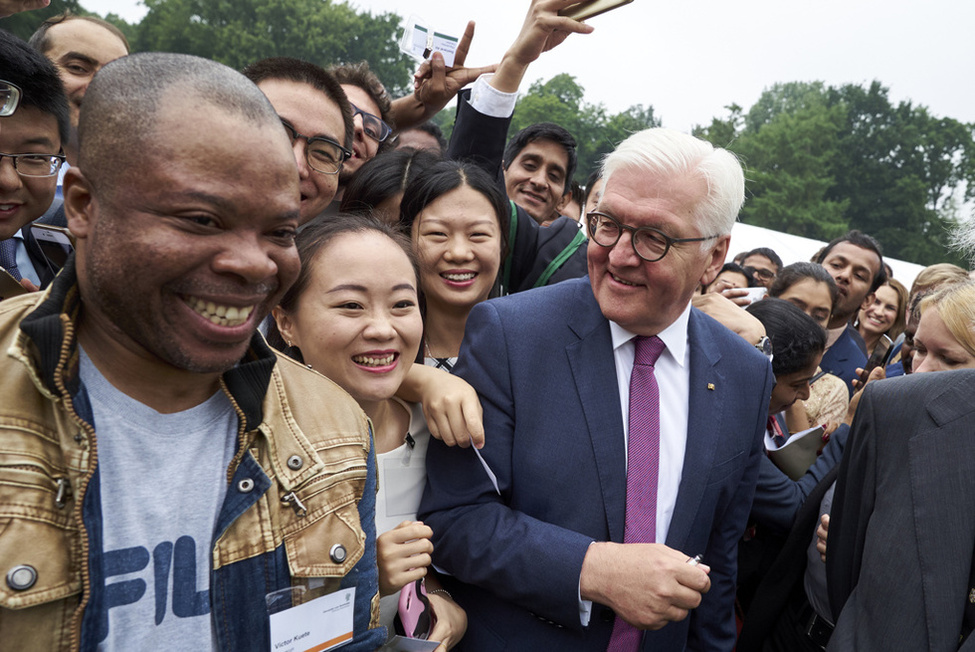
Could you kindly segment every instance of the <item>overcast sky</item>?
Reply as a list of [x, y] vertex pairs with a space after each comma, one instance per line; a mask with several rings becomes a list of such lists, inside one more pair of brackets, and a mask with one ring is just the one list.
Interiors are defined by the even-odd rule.
[[[777, 82], [822, 80], [829, 84], [883, 82], [894, 101], [908, 100], [927, 106], [934, 115], [975, 123], [975, 41], [970, 33], [975, 21], [975, 3], [968, 0], [827, 0], [807, 4], [778, 0], [683, 0], [634, 0], [631, 4], [590, 20], [596, 31], [590, 35], [573, 35], [557, 49], [544, 55], [530, 69], [522, 90], [532, 81], [565, 72], [575, 76], [586, 91], [586, 102], [603, 104], [614, 113], [634, 104], [652, 105], [665, 126], [686, 130], [726, 114], [724, 106], [735, 103], [749, 109], [765, 88]], [[477, 31], [467, 64], [483, 65], [497, 61], [520, 29], [528, 3], [524, 0], [354, 0], [351, 4], [361, 10], [416, 15], [438, 30], [459, 35], [469, 19], [477, 22]], [[82, 0], [83, 7], [104, 14], [112, 11], [135, 23], [147, 11], [142, 4], [119, 0]]]

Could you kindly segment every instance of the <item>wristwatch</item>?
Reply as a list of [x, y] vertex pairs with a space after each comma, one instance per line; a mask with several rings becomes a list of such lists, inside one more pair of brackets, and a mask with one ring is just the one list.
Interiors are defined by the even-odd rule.
[[759, 341], [755, 344], [755, 348], [764, 355], [771, 361], [773, 356], [773, 348], [772, 343], [769, 337], [764, 334]]

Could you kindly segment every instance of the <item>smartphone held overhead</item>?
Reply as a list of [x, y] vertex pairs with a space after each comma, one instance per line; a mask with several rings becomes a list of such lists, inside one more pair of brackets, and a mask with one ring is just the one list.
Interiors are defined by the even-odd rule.
[[634, 0], [585, 0], [585, 1], [570, 5], [559, 11], [559, 15], [571, 18], [578, 21], [582, 21], [631, 3]]

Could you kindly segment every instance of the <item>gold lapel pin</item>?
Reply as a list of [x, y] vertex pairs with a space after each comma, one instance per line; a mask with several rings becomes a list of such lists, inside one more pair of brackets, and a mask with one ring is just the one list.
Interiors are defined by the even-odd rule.
[[708, 383], [707, 385], [707, 389], [714, 392], [715, 386], [713, 383]]

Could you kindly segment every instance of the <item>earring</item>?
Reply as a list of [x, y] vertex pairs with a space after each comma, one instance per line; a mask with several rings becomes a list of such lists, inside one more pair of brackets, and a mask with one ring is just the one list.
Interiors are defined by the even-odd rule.
[[293, 346], [292, 342], [289, 338], [287, 341], [286, 339], [286, 343], [288, 347], [288, 348], [292, 348]]

